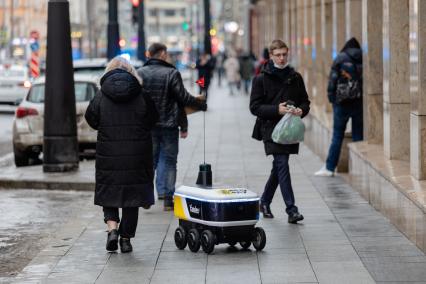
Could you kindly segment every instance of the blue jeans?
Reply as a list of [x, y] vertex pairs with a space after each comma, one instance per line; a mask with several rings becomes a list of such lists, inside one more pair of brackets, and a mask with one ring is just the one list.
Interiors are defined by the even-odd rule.
[[178, 128], [157, 128], [152, 129], [153, 152], [154, 166], [156, 173], [156, 188], [159, 196], [169, 197], [173, 196], [175, 189], [177, 167], [177, 163], [179, 131]]
[[342, 144], [347, 123], [350, 117], [352, 120], [352, 139], [354, 142], [363, 140], [363, 115], [362, 104], [361, 102], [354, 105], [341, 105], [333, 104], [333, 132], [331, 144], [329, 150], [328, 156], [326, 162], [326, 168], [330, 171], [334, 171], [337, 166], [339, 159]]
[[295, 205], [295, 200], [291, 182], [290, 172], [289, 165], [289, 154], [273, 154], [273, 165], [270, 176], [265, 186], [265, 188], [261, 198], [261, 203], [269, 205], [272, 201], [274, 195], [278, 185], [279, 184], [284, 201], [286, 205], [286, 211], [288, 215], [298, 212], [298, 209]]

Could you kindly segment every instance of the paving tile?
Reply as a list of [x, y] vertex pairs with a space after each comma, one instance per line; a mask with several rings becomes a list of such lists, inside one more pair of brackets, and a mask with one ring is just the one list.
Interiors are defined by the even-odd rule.
[[152, 284], [177, 283], [175, 284], [197, 283], [205, 283], [206, 274], [204, 270], [186, 269], [182, 269], [170, 268], [167, 270], [156, 270], [153, 275], [150, 283]]
[[375, 282], [361, 262], [362, 261], [351, 261], [345, 262], [339, 261], [341, 262], [312, 262], [312, 264], [315, 274], [319, 281], [319, 283], [353, 283], [360, 284], [375, 283]]

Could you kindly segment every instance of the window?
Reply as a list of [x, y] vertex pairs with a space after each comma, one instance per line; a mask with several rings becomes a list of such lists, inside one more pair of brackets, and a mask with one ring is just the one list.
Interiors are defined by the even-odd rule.
[[150, 9], [149, 12], [150, 16], [155, 17], [158, 15], [158, 10], [156, 9]]
[[168, 9], [164, 10], [164, 12], [165, 16], [170, 17], [171, 17], [175, 16], [176, 12], [175, 10]]
[[[89, 101], [94, 97], [96, 92], [96, 88], [94, 84], [85, 82], [76, 82], [74, 86], [75, 90], [76, 103], [77, 102], [82, 102]], [[45, 84], [37, 84], [32, 87], [27, 100], [31, 102], [38, 103], [43, 103], [44, 101]]]

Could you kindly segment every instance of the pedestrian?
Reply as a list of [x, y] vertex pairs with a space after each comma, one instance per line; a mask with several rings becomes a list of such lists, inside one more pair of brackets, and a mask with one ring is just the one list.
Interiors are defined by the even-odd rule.
[[[204, 78], [204, 87], [203, 89], [207, 91], [209, 87], [212, 75], [214, 68], [214, 61], [208, 53], [203, 53], [197, 61], [196, 64], [196, 68], [198, 71], [198, 78]], [[201, 86], [200, 88], [200, 94], [201, 92]]]
[[226, 59], [226, 57], [224, 52], [220, 52], [217, 56], [216, 63], [216, 68], [218, 81], [218, 85], [220, 88], [221, 84], [224, 71], [224, 65], [223, 67], [224, 62]]
[[[272, 140], [271, 135], [275, 126], [286, 113], [290, 113], [294, 115], [303, 117], [307, 115], [310, 109], [310, 102], [307, 94], [302, 76], [291, 67], [288, 63], [288, 46], [281, 40], [277, 39], [272, 41], [269, 50], [271, 60], [265, 63], [260, 74], [254, 78], [252, 88], [250, 102], [250, 110], [257, 118], [252, 137], [258, 140], [263, 140], [266, 155], [273, 155], [272, 169], [261, 198], [260, 210], [265, 218], [274, 218], [270, 206], [275, 192], [278, 185], [280, 186], [282, 195], [286, 206], [286, 211], [289, 223], [296, 223], [304, 219], [303, 215], [299, 213], [295, 200], [291, 180], [289, 164], [289, 158], [291, 154], [298, 154], [299, 148], [299, 144], [284, 145], [275, 143]], [[289, 107], [290, 104], [296, 108]]]
[[244, 87], [244, 91], [246, 95], [248, 95], [251, 81], [254, 74], [254, 64], [253, 57], [248, 53], [243, 53], [239, 60], [240, 68], [240, 74]]
[[320, 170], [315, 173], [316, 176], [326, 176], [330, 177], [334, 175], [339, 159], [347, 123], [350, 118], [352, 122], [352, 139], [354, 142], [363, 140], [363, 114], [362, 91], [362, 51], [359, 43], [356, 38], [352, 38], [345, 43], [341, 51], [335, 59], [332, 65], [327, 89], [329, 102], [333, 105], [333, 130], [332, 139], [325, 165]]
[[[107, 251], [114, 251], [118, 249], [118, 237], [120, 236], [119, 244], [122, 253], [132, 252], [133, 248], [130, 241], [135, 235], [138, 219], [139, 206], [148, 209], [154, 203], [153, 180], [154, 176], [153, 165], [151, 131], [158, 117], [154, 104], [142, 89], [142, 82], [136, 71], [124, 57], [115, 57], [108, 64], [100, 81], [101, 89], [91, 101], [85, 114], [85, 118], [90, 126], [98, 131], [96, 150], [96, 182], [94, 202], [96, 205], [103, 206], [104, 220], [108, 227], [108, 233], [106, 247]], [[122, 208], [122, 217], [120, 223], [119, 208]]]
[[230, 91], [230, 95], [234, 95], [234, 90], [238, 88], [237, 87], [240, 81], [240, 74], [239, 72], [240, 68], [238, 60], [234, 52], [231, 52], [229, 57], [225, 60], [224, 65], [224, 67], [228, 84]]
[[161, 43], [154, 43], [148, 48], [149, 60], [142, 67], [137, 70], [144, 83], [144, 87], [149, 93], [156, 106], [159, 113], [159, 119], [152, 131], [154, 166], [156, 173], [156, 178], [155, 182], [158, 195], [164, 197], [164, 211], [173, 210], [173, 196], [175, 189], [179, 135], [179, 121], [181, 118], [180, 113], [184, 107], [189, 107], [205, 111], [207, 107], [206, 101], [201, 99], [202, 97], [195, 98], [185, 89], [180, 72], [172, 65], [166, 62], [167, 56], [167, 47]]

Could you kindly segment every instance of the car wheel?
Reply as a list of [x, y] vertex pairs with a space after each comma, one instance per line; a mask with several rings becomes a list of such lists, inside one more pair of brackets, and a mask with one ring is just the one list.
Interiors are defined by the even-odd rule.
[[18, 167], [28, 166], [29, 164], [29, 160], [30, 158], [28, 154], [24, 152], [19, 150], [14, 147], [14, 155], [15, 165]]

